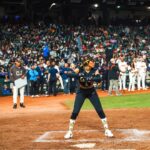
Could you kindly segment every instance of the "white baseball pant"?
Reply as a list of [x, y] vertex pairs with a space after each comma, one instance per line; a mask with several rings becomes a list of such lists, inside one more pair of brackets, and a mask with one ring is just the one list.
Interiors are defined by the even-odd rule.
[[134, 91], [135, 89], [135, 81], [136, 77], [133, 73], [129, 73], [129, 86], [128, 90], [130, 91], [130, 90]]
[[124, 91], [126, 88], [126, 73], [121, 73], [119, 79], [120, 90], [122, 90], [122, 87]]
[[16, 104], [17, 104], [18, 90], [20, 93], [20, 103], [24, 103], [24, 93], [25, 87], [23, 87], [19, 88], [19, 89], [14, 86], [13, 87], [13, 103]]
[[141, 72], [141, 74], [139, 71], [138, 80], [138, 88], [140, 91], [141, 87], [141, 81], [142, 83], [142, 89], [145, 89], [145, 85], [146, 73], [145, 72]]

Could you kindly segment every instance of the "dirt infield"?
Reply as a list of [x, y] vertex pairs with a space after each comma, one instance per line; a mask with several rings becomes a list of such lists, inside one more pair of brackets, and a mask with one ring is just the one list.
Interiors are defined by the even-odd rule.
[[[64, 100], [73, 99], [75, 95], [64, 96], [66, 95], [59, 95], [56, 97], [46, 97], [34, 98], [26, 97], [25, 99], [27, 108], [23, 109], [19, 108], [15, 110], [12, 109], [12, 97], [0, 97], [0, 150], [36, 150], [59, 149], [81, 149], [77, 148], [78, 144], [86, 147], [87, 143], [94, 145], [93, 149], [114, 150], [130, 150], [134, 149], [139, 150], [150, 150], [150, 109], [121, 109], [105, 110], [107, 116], [109, 121], [110, 127], [115, 134], [115, 138], [111, 139], [105, 138], [103, 134], [103, 129], [100, 121], [95, 111], [82, 111], [79, 116], [79, 117], [75, 126], [74, 139], [65, 141], [63, 138], [64, 133], [68, 128], [68, 123], [71, 111], [66, 108], [63, 104]], [[104, 92], [99, 92], [100, 96], [105, 96], [108, 94]]]

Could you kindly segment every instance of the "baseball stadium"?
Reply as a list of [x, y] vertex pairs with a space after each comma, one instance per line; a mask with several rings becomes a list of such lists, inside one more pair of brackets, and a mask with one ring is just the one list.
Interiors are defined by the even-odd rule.
[[0, 150], [106, 150], [150, 150], [150, 46], [150, 0], [31, 0], [1, 0], [0, 3]]

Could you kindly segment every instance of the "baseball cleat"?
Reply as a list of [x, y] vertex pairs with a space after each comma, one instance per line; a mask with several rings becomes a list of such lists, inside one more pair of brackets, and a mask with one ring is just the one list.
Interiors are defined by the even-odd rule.
[[114, 137], [113, 132], [112, 134], [111, 130], [107, 129], [105, 131], [105, 136], [108, 137]]
[[17, 109], [17, 105], [16, 102], [13, 106], [13, 109]]
[[25, 108], [25, 107], [24, 103], [20, 103], [20, 107]]
[[67, 132], [64, 137], [66, 139], [70, 139], [74, 136], [73, 135], [72, 131], [67, 131]]

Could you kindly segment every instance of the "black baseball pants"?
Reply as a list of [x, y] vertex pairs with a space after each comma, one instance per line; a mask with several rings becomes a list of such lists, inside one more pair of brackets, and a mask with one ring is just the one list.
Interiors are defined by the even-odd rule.
[[93, 88], [91, 89], [79, 89], [77, 92], [74, 104], [73, 113], [72, 111], [71, 119], [75, 120], [77, 117], [84, 102], [86, 98], [88, 98], [94, 107], [97, 113], [101, 119], [104, 119], [105, 118], [105, 114], [103, 110], [102, 106], [99, 100], [99, 98], [95, 89]]

